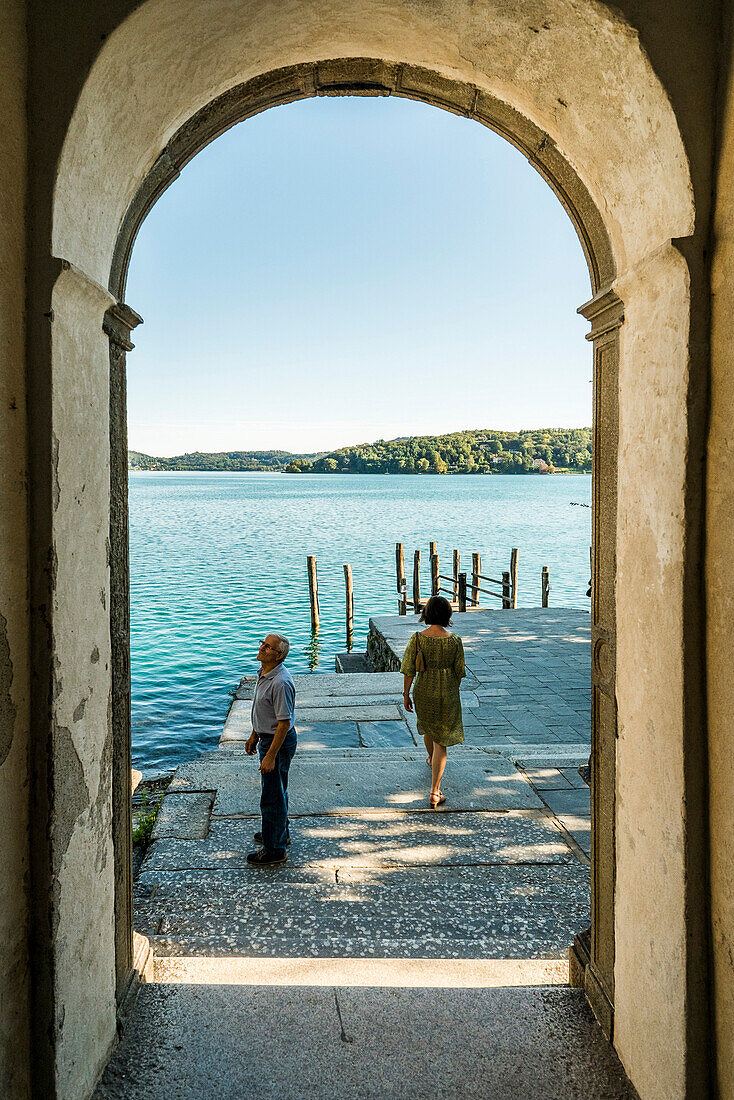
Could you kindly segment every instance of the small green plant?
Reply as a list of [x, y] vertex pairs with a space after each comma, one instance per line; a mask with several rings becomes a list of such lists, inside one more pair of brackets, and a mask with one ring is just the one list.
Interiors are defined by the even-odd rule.
[[147, 848], [151, 842], [152, 833], [158, 811], [163, 798], [163, 793], [151, 804], [148, 797], [148, 793], [144, 788], [141, 792], [141, 814], [132, 834], [133, 844]]

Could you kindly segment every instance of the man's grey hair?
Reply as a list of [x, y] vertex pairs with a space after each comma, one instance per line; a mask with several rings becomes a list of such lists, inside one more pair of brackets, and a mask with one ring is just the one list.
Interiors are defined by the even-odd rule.
[[289, 640], [284, 636], [276, 632], [271, 632], [271, 634], [277, 641], [280, 661], [285, 660], [288, 654], [290, 646]]

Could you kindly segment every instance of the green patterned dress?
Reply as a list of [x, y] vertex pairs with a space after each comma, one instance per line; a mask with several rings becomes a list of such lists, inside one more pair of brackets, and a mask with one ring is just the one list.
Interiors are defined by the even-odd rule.
[[[413, 687], [413, 698], [417, 719], [418, 733], [444, 746], [459, 744], [464, 741], [464, 737], [459, 689], [461, 679], [466, 675], [463, 645], [458, 635], [451, 634], [444, 637], [431, 637], [417, 632], [411, 636], [402, 661], [401, 671], [404, 675], [416, 677]], [[416, 658], [419, 646], [425, 663], [424, 671], [416, 673]]]

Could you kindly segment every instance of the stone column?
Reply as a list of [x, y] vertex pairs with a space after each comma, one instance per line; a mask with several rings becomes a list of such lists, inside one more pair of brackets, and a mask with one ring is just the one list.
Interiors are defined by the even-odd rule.
[[113, 836], [115, 868], [115, 951], [117, 1002], [122, 1005], [137, 974], [136, 961], [143, 970], [144, 961], [133, 958], [131, 776], [131, 698], [129, 647], [130, 620], [129, 609], [129, 542], [127, 473], [127, 449], [126, 353], [135, 347], [130, 340], [131, 332], [143, 319], [129, 307], [122, 303], [112, 306], [105, 314], [103, 327], [110, 340], [110, 421], [109, 430], [110, 452], [110, 617], [113, 760], [112, 784]]
[[616, 667], [616, 583], [617, 471], [619, 425], [618, 371], [619, 365], [619, 329], [623, 321], [623, 306], [615, 291], [604, 288], [578, 310], [593, 326], [587, 337], [594, 345], [592, 528], [592, 563], [591, 628], [592, 662], [591, 687], [592, 711], [591, 793], [591, 897], [592, 919], [590, 933], [577, 936], [571, 952], [571, 977], [574, 984], [583, 985], [587, 997], [606, 1035], [611, 1039], [613, 1028], [615, 944], [615, 810], [617, 711], [615, 679]]

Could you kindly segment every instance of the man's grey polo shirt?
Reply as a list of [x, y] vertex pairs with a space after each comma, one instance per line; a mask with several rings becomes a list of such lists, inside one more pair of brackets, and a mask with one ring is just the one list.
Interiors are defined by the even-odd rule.
[[295, 715], [295, 687], [293, 679], [285, 666], [282, 662], [266, 674], [260, 673], [255, 688], [251, 712], [253, 729], [258, 735], [271, 736], [275, 734], [279, 721], [289, 720], [289, 729], [293, 726]]

